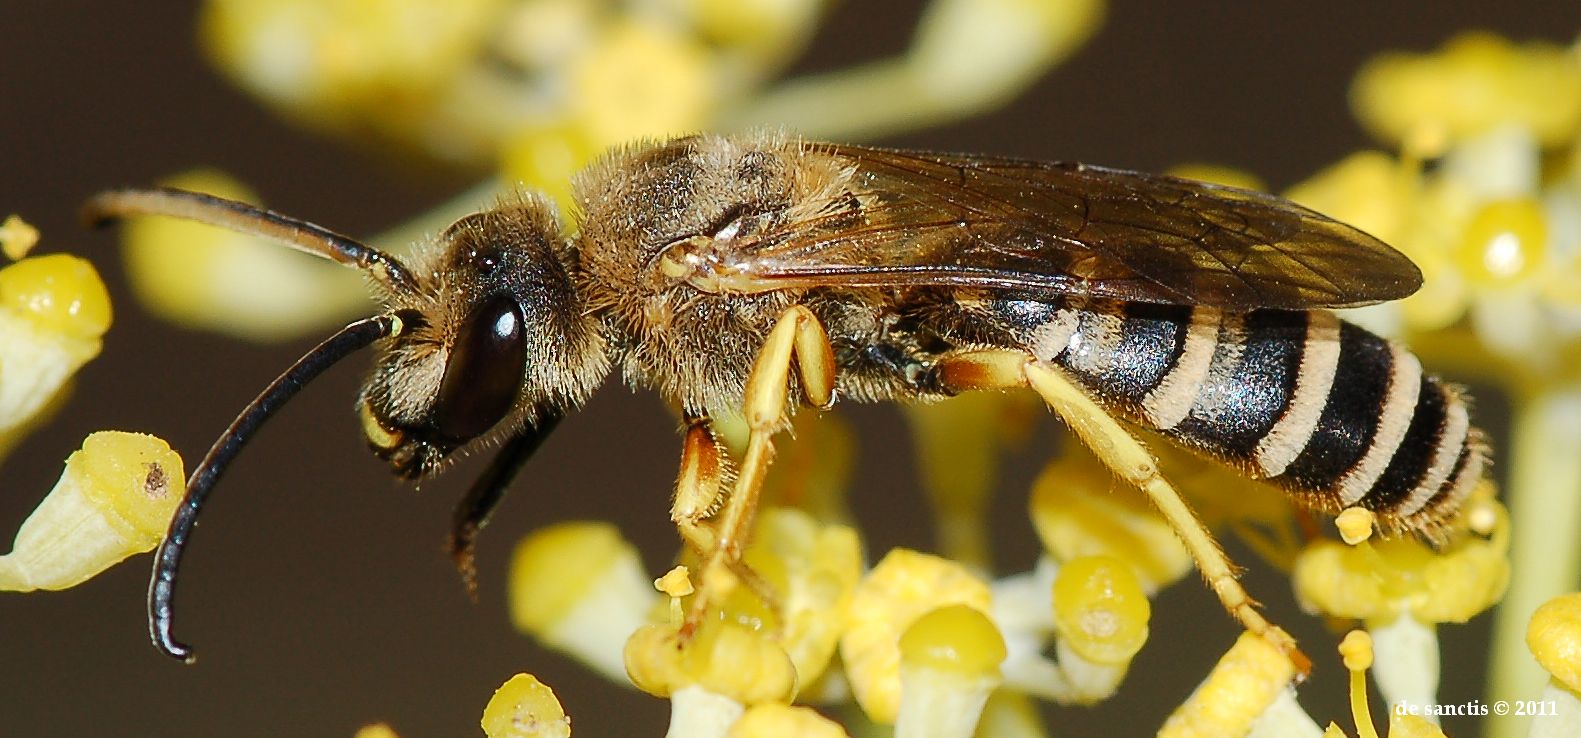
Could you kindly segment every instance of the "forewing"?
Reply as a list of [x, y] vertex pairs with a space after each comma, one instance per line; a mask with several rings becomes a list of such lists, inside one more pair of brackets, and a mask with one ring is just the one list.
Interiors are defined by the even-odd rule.
[[817, 149], [809, 156], [832, 156], [855, 173], [850, 193], [761, 235], [737, 257], [743, 274], [767, 289], [791, 286], [953, 286], [1089, 296], [1158, 303], [1206, 305], [1235, 310], [1352, 307], [1405, 297], [1420, 287], [1420, 272], [1406, 257], [1368, 234], [1285, 200], [1260, 193], [1163, 176], [1080, 165], [836, 146]]

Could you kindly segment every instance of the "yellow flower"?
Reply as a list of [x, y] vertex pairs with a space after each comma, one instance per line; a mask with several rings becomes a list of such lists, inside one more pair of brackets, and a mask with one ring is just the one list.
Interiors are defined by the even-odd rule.
[[1000, 665], [1007, 655], [1005, 643], [997, 628], [983, 613], [967, 605], [956, 604], [935, 609], [916, 619], [899, 638], [901, 698], [895, 724], [895, 738], [971, 738], [988, 697], [1001, 683]]
[[1074, 652], [1089, 661], [1104, 664], [1126, 664], [1139, 651], [1147, 639], [1150, 604], [1130, 566], [1122, 561], [1108, 557], [1088, 556], [1067, 561], [1060, 569], [1054, 585], [1053, 600], [1057, 633]]
[[813, 30], [826, 4], [823, 0], [680, 0], [677, 4], [701, 37], [749, 60], [748, 67], [770, 69], [784, 62]]
[[27, 258], [0, 270], [0, 344], [5, 350], [0, 355], [0, 456], [4, 455], [27, 430], [64, 395], [73, 376], [81, 366], [98, 355], [102, 345], [101, 337], [108, 329], [112, 318], [107, 290], [90, 263], [63, 253]]
[[588, 138], [600, 149], [630, 141], [699, 130], [712, 116], [718, 86], [703, 46], [692, 38], [648, 24], [622, 22], [607, 31], [569, 70], [573, 118], [578, 121]]
[[[186, 326], [218, 328], [256, 340], [278, 340], [308, 328], [325, 329], [334, 326], [348, 313], [367, 312], [371, 301], [361, 276], [353, 271], [288, 249], [265, 239], [201, 224], [163, 217], [134, 217], [124, 222], [123, 255], [130, 283], [144, 304], [166, 319]], [[255, 203], [258, 198], [243, 185], [223, 173], [199, 169], [166, 179], [164, 185]]]
[[1581, 593], [1573, 593], [1555, 598], [1546, 603], [1533, 615], [1526, 637], [1527, 644], [1539, 662], [1559, 684], [1573, 692], [1581, 693]]
[[516, 674], [498, 688], [484, 709], [481, 724], [487, 738], [570, 738], [570, 721], [552, 690], [530, 674]]
[[566, 91], [554, 108], [519, 120], [500, 142], [500, 162], [506, 182], [520, 182], [545, 192], [567, 212], [572, 211], [571, 176], [608, 148], [647, 138], [687, 133], [702, 129], [712, 116], [719, 97], [720, 75], [701, 42], [675, 28], [628, 19], [588, 29], [582, 46], [563, 60]]
[[[1490, 698], [1510, 700], [1529, 697], [1541, 680], [1521, 645], [1527, 619], [1541, 602], [1577, 586], [1573, 551], [1564, 546], [1579, 534], [1572, 502], [1581, 479], [1581, 428], [1576, 422], [1581, 380], [1581, 252], [1581, 187], [1577, 187], [1575, 151], [1581, 151], [1581, 54], [1542, 42], [1517, 44], [1481, 32], [1459, 36], [1434, 54], [1382, 56], [1359, 75], [1352, 93], [1357, 113], [1375, 134], [1403, 148], [1399, 163], [1373, 165], [1373, 188], [1357, 187], [1364, 177], [1322, 176], [1293, 195], [1359, 203], [1371, 192], [1386, 192], [1390, 206], [1374, 208], [1401, 214], [1381, 232], [1421, 266], [1426, 281], [1422, 292], [1398, 304], [1367, 308], [1358, 318], [1411, 344], [1427, 362], [1463, 375], [1501, 383], [1513, 399], [1513, 433], [1499, 455], [1510, 471], [1508, 497], [1512, 526], [1510, 589], [1495, 617]], [[1495, 736], [1509, 738], [1524, 730], [1524, 720], [1515, 716], [1489, 724]]]
[[161, 439], [141, 434], [105, 431], [88, 436], [81, 449], [67, 458], [65, 470], [56, 486], [21, 526], [10, 554], [0, 556], [0, 590], [65, 589], [79, 584], [130, 556], [152, 550], [162, 539], [181, 496], [185, 477], [181, 459]]
[[[612, 525], [598, 522], [564, 522], [538, 531], [519, 542], [512, 558], [508, 582], [508, 601], [512, 622], [519, 631], [532, 635], [551, 648], [564, 652], [611, 679], [620, 679], [625, 673], [623, 642], [645, 622], [645, 613], [655, 599], [636, 550]], [[566, 561], [577, 561], [577, 567], [566, 567]]]
[[356, 135], [371, 131], [393, 140], [433, 138], [431, 114], [463, 71], [483, 58], [487, 39], [505, 5], [505, 0], [292, 0], [208, 0], [199, 23], [204, 45], [214, 62], [236, 82], [300, 122]]
[[1405, 613], [1424, 623], [1464, 622], [1499, 601], [1510, 576], [1507, 554], [1510, 537], [1508, 522], [1496, 502], [1485, 502], [1497, 508], [1500, 522], [1488, 538], [1464, 535], [1439, 551], [1420, 541], [1406, 537], [1350, 545], [1330, 540], [1315, 541], [1298, 558], [1293, 575], [1297, 595], [1308, 609], [1337, 617], [1387, 621]]
[[751, 707], [731, 726], [727, 738], [849, 738], [847, 732], [837, 723], [806, 707], [795, 707], [773, 703], [762, 703]]
[[[763, 511], [752, 542], [744, 556], [744, 561], [768, 583], [779, 597], [775, 640], [784, 648], [794, 664], [801, 685], [811, 685], [821, 677], [833, 656], [846, 623], [849, 605], [863, 569], [861, 545], [855, 530], [844, 525], [822, 525], [805, 513], [790, 508], [773, 508]], [[743, 587], [737, 590], [744, 597], [754, 596]]]
[[[1375, 664], [1375, 655], [1371, 638], [1364, 631], [1350, 631], [1339, 646], [1345, 667], [1349, 673], [1349, 694], [1353, 721], [1361, 738], [1379, 738], [1369, 711], [1365, 678], [1367, 670]], [[1401, 709], [1390, 709], [1388, 738], [1446, 738], [1444, 734], [1436, 725], [1425, 718]], [[1331, 723], [1324, 733], [1325, 738], [1344, 738], [1345, 734], [1336, 724]], [[1391, 705], [1401, 705], [1392, 700]]]
[[106, 290], [93, 267], [85, 260], [65, 254], [53, 254], [24, 260], [0, 270], [0, 308], [13, 318], [27, 321], [33, 328], [85, 343], [74, 354], [98, 353], [97, 339], [107, 331], [111, 321], [111, 310]]
[[849, 625], [841, 638], [840, 650], [855, 698], [870, 718], [879, 723], [892, 724], [898, 716], [902, 700], [900, 635], [919, 617], [939, 607], [962, 603], [981, 611], [989, 610], [990, 594], [988, 586], [954, 562], [904, 549], [893, 549], [859, 584], [849, 607]]
[[633, 684], [648, 693], [670, 699], [672, 712], [670, 736], [722, 737], [750, 706], [767, 702], [788, 703], [797, 690], [797, 673], [788, 655], [766, 635], [733, 622], [709, 620], [687, 639], [672, 625], [648, 625], [638, 630], [626, 644], [626, 670]]
[[1491, 33], [1465, 33], [1450, 40], [1436, 53], [1422, 55], [1395, 53], [1382, 55], [1367, 64], [1356, 78], [1351, 99], [1357, 117], [1379, 138], [1396, 143], [1425, 132], [1444, 140], [1472, 137], [1504, 122], [1518, 122], [1550, 145], [1569, 140], [1581, 126], [1581, 57], [1560, 46], [1542, 42], [1518, 45]]
[[[1374, 672], [1379, 689], [1388, 704], [1427, 707], [1436, 703], [1439, 678], [1439, 643], [1436, 631], [1437, 624], [1465, 622], [1501, 599], [1511, 574], [1507, 553], [1510, 536], [1508, 517], [1492, 498], [1492, 484], [1486, 483], [1467, 501], [1460, 525], [1473, 530], [1458, 530], [1450, 543], [1437, 549], [1410, 538], [1375, 541], [1354, 532], [1344, 535], [1349, 542], [1317, 541], [1300, 554], [1293, 573], [1298, 598], [1308, 610], [1335, 617], [1360, 619], [1366, 623], [1369, 654], [1375, 642], [1379, 659]], [[1348, 512], [1340, 517], [1343, 524], [1351, 517], [1370, 518]]]
[[[1081, 556], [1059, 565], [1046, 555], [1032, 571], [994, 581], [991, 614], [1009, 649], [1002, 668], [1006, 688], [1064, 704], [1093, 704], [1113, 696], [1127, 673], [1131, 660], [1146, 640], [1150, 605], [1132, 568], [1121, 560], [1103, 556]], [[1052, 640], [1054, 659], [1048, 656]]]
[[1555, 598], [1542, 605], [1533, 616], [1528, 627], [1526, 641], [1532, 653], [1550, 677], [1535, 705], [1530, 738], [1558, 738], [1575, 735], [1581, 724], [1581, 593], [1569, 593]]
[[1036, 481], [1030, 501], [1031, 519], [1045, 549], [1058, 561], [1067, 562], [1090, 556], [1111, 557], [1128, 563], [1144, 591], [1151, 593], [1183, 576], [1193, 568], [1190, 556], [1166, 521], [1151, 508], [1138, 490], [1115, 482], [1113, 474], [1089, 452], [1080, 448], [1068, 450], [1049, 463]]
[[0, 251], [13, 260], [23, 259], [39, 239], [39, 233], [37, 229], [17, 215], [13, 214], [0, 223]]
[[[1244, 632], [1194, 692], [1171, 714], [1158, 734], [1160, 738], [1213, 738], [1245, 735], [1262, 715], [1287, 695], [1289, 686], [1295, 675], [1290, 659], [1265, 639]], [[1291, 735], [1295, 732], [1275, 732], [1270, 735]]]

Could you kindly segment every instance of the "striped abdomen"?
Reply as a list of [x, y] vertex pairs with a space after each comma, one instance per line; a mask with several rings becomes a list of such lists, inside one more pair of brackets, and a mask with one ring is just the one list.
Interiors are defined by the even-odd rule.
[[1025, 346], [1041, 359], [1063, 366], [1104, 404], [1118, 414], [1290, 491], [1309, 507], [1333, 513], [1356, 504], [1376, 512], [1388, 529], [1429, 531], [1452, 514], [1481, 477], [1486, 457], [1478, 430], [1470, 425], [1466, 404], [1454, 388], [1423, 372], [1418, 359], [1398, 345], [1342, 321], [1328, 311], [1231, 313], [1212, 308], [1102, 302], [1080, 306], [1004, 300], [995, 310], [1016, 326]]

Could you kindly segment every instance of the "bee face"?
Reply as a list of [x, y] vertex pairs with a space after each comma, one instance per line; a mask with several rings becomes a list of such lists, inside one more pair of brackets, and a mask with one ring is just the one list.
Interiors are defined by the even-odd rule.
[[402, 333], [378, 360], [358, 403], [364, 432], [375, 453], [389, 461], [396, 475], [416, 479], [438, 466], [447, 455], [498, 426], [517, 405], [529, 359], [528, 336], [522, 307], [509, 293], [493, 294], [472, 308], [446, 338], [419, 313], [409, 311], [399, 314], [403, 322]]
[[442, 234], [435, 248], [414, 265], [415, 290], [389, 295], [390, 305], [401, 327], [385, 342], [359, 398], [358, 411], [369, 446], [401, 477], [418, 478], [433, 471], [456, 450], [519, 430], [577, 396], [589, 366], [600, 367], [600, 351], [567, 270], [558, 226], [549, 207], [537, 199], [524, 199], [459, 220]]

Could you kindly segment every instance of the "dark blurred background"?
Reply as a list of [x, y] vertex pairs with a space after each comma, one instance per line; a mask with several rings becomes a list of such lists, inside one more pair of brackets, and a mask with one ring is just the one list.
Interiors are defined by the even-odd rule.
[[[481, 601], [469, 602], [440, 548], [453, 502], [480, 467], [475, 460], [420, 491], [397, 484], [365, 450], [350, 406], [365, 363], [354, 359], [313, 385], [247, 449], [210, 506], [183, 573], [179, 631], [201, 650], [200, 664], [185, 668], [158, 655], [147, 643], [143, 606], [148, 557], [140, 557], [68, 592], [0, 596], [0, 736], [350, 736], [360, 724], [388, 720], [404, 738], [473, 735], [487, 697], [513, 672], [529, 670], [556, 689], [580, 736], [661, 735], [666, 703], [607, 684], [510, 629], [501, 591], [510, 546], [528, 529], [557, 520], [610, 518], [642, 545], [651, 570], [662, 571], [675, 545], [666, 506], [679, 444], [672, 419], [655, 399], [611, 384], [566, 424], [529, 467], [481, 544]], [[193, 48], [193, 3], [8, 0], [0, 4], [0, 214], [18, 212], [44, 231], [40, 252], [71, 251], [92, 258], [109, 284], [117, 315], [102, 356], [84, 369], [65, 411], [6, 458], [0, 484], [0, 538], [6, 539], [54, 482], [65, 457], [94, 429], [142, 430], [167, 438], [192, 465], [246, 401], [313, 342], [267, 347], [177, 329], [148, 318], [129, 297], [110, 235], [83, 231], [73, 213], [86, 195], [112, 185], [147, 184], [176, 170], [203, 164], [224, 168], [256, 187], [273, 208], [356, 234], [374, 233], [442, 200], [466, 183], [420, 176], [289, 127], [216, 78]], [[1571, 40], [1581, 27], [1581, 9], [1566, 3], [1409, 2], [1281, 0], [1254, 4], [1115, 3], [1097, 37], [1017, 102], [992, 115], [882, 143], [1089, 161], [1153, 171], [1194, 160], [1244, 167], [1279, 189], [1369, 143], [1346, 110], [1347, 85], [1358, 66], [1379, 50], [1430, 50], [1459, 30], [1484, 27], [1518, 39]], [[1150, 734], [1208, 670], [1235, 633], [1206, 590], [1188, 579], [1155, 601], [1152, 639], [1117, 698], [1098, 708], [1050, 710], [1055, 735]], [[845, 408], [862, 442], [855, 489], [871, 551], [930, 544], [901, 419], [893, 407]], [[918, 8], [909, 2], [865, 0], [836, 6], [796, 72], [831, 70], [904, 49]], [[1251, 586], [1320, 662], [1304, 699], [1322, 721], [1343, 717], [1343, 676], [1323, 627], [1293, 609], [1285, 582], [1262, 571]], [[1036, 445], [1011, 461], [998, 514], [1003, 570], [1024, 570], [1035, 553], [1024, 492], [1047, 448]], [[1447, 633], [1444, 703], [1467, 701], [1479, 695], [1485, 619]], [[1473, 735], [1477, 725], [1449, 723], [1452, 736]]]

